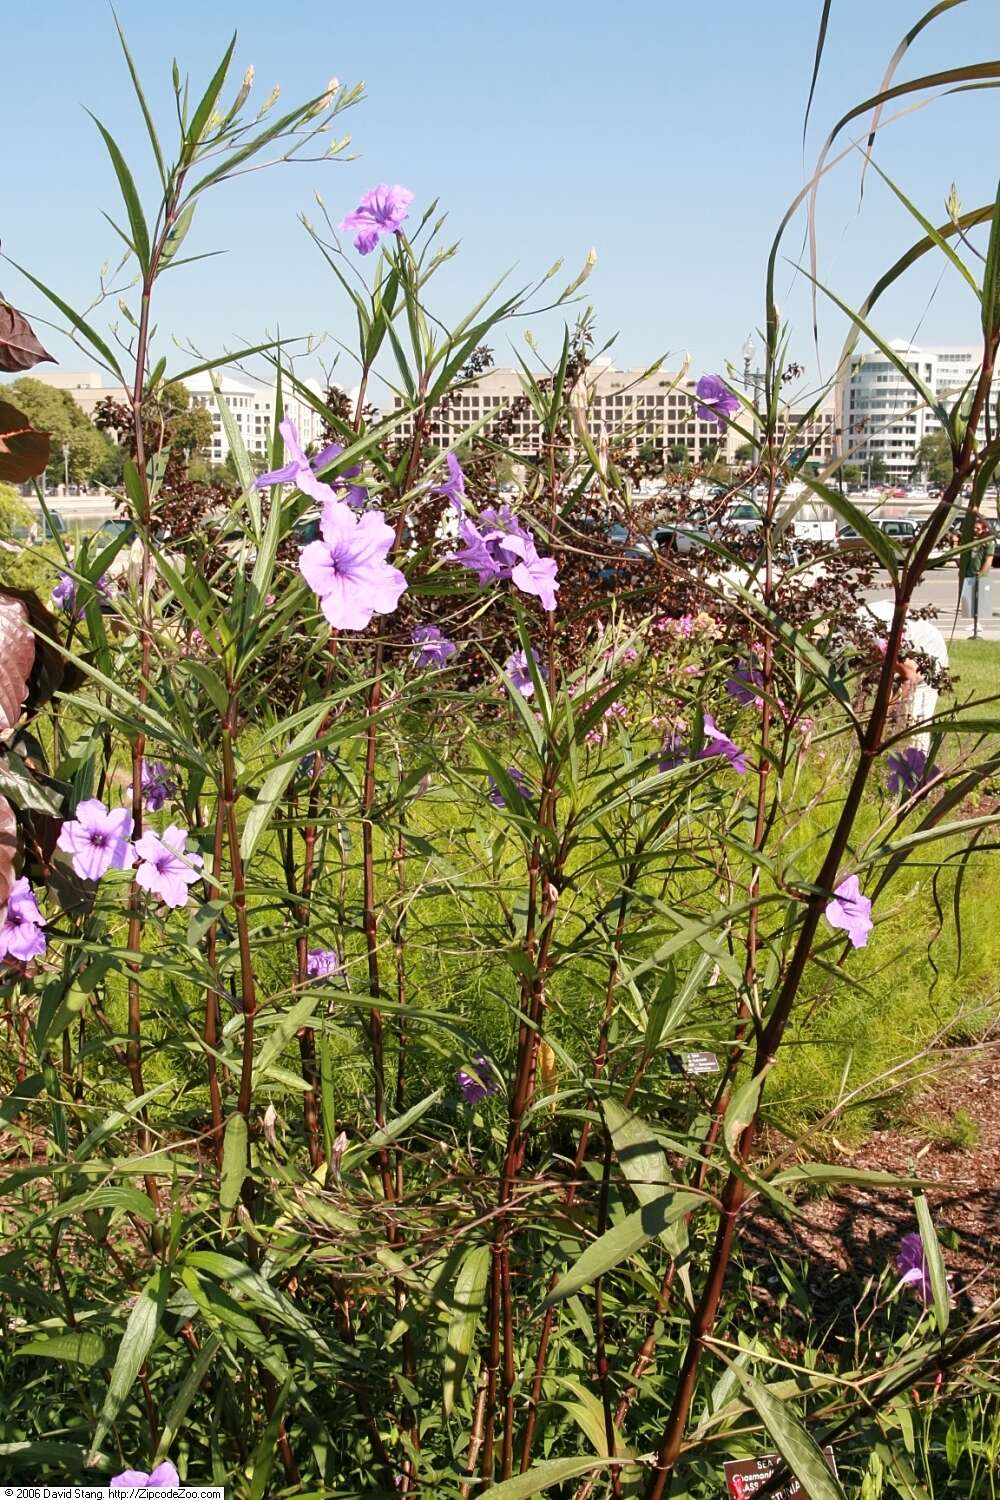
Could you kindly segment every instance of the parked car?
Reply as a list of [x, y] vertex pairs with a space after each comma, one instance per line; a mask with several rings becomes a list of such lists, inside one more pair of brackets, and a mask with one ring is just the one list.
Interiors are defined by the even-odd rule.
[[[905, 551], [913, 541], [919, 528], [916, 522], [904, 518], [871, 518], [874, 525], [893, 542], [897, 551]], [[868, 545], [856, 528], [849, 524], [844, 524], [838, 530], [837, 539], [843, 549], [851, 551], [860, 550]]]
[[59, 512], [49, 510], [49, 518], [42, 516], [34, 523], [33, 527], [22, 524], [15, 524], [12, 528], [12, 540], [27, 541], [33, 529], [37, 540], [52, 540], [57, 534], [64, 534], [68, 531], [66, 524]]
[[693, 555], [703, 551], [710, 534], [707, 521], [702, 513], [697, 513], [685, 520], [657, 525], [653, 530], [652, 539], [657, 550], [674, 552], [680, 555]]
[[734, 529], [744, 532], [756, 530], [763, 526], [764, 518], [760, 508], [755, 502], [743, 501], [732, 504], [721, 516], [719, 522], [720, 527], [724, 529]]
[[127, 545], [133, 540], [137, 533], [133, 522], [122, 519], [108, 519], [93, 533], [92, 548], [94, 555], [98, 554], [120, 538], [124, 538], [123, 545]]

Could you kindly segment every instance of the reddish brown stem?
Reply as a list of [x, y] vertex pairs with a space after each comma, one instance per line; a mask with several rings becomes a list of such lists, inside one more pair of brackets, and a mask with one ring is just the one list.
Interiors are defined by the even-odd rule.
[[[858, 764], [804, 913], [796, 944], [773, 1008], [757, 1044], [753, 1073], [758, 1078], [771, 1065], [783, 1038], [810, 956], [818, 924], [835, 883], [874, 763], [881, 749], [904, 634], [909, 600], [966, 479], [975, 467], [975, 432], [990, 389], [998, 339], [991, 337], [987, 343], [962, 447], [956, 455], [953, 475], [930, 519], [919, 548], [905, 566], [897, 588], [891, 625], [873, 707], [862, 737]], [[672, 1405], [657, 1455], [657, 1462], [645, 1500], [662, 1500], [679, 1455], [705, 1343], [714, 1326], [735, 1236], [736, 1219], [746, 1194], [743, 1177], [732, 1171], [723, 1190], [718, 1229], [707, 1278], [692, 1322]], [[759, 1111], [740, 1136], [737, 1153], [742, 1164], [748, 1161], [756, 1137], [759, 1115]]]

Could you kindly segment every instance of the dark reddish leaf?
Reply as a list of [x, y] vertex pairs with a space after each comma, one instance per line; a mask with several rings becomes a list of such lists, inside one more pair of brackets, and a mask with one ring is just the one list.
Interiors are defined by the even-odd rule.
[[0, 600], [19, 601], [25, 608], [31, 628], [34, 632], [35, 654], [34, 663], [30, 676], [25, 709], [30, 714], [47, 701], [59, 690], [72, 691], [83, 680], [80, 671], [63, 657], [57, 646], [48, 642], [58, 640], [61, 625], [33, 591], [17, 588], [9, 584], [0, 587]]
[[13, 810], [6, 798], [0, 796], [0, 903], [5, 904], [15, 879], [15, 858], [17, 851], [17, 826]]
[[50, 450], [50, 434], [32, 428], [27, 418], [13, 405], [0, 400], [0, 481], [19, 484], [42, 473], [49, 462]]
[[23, 372], [42, 362], [57, 362], [40, 344], [26, 318], [9, 304], [0, 299], [0, 370], [11, 372]]
[[35, 661], [35, 637], [31, 626], [29, 613], [22, 600], [0, 591], [0, 734], [6, 734], [20, 718], [28, 692], [29, 681]]

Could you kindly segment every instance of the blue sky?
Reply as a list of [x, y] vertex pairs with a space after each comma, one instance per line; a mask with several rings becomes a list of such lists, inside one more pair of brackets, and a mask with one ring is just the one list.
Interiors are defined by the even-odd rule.
[[[296, 219], [319, 190], [337, 218], [378, 180], [412, 187], [418, 207], [439, 196], [463, 252], [439, 277], [436, 308], [455, 318], [507, 267], [526, 280], [562, 256], [574, 275], [592, 244], [600, 259], [588, 286], [602, 338], [617, 333], [616, 363], [641, 366], [663, 354], [691, 350], [696, 371], [721, 368], [761, 319], [763, 264], [774, 228], [834, 119], [876, 90], [893, 46], [926, 7], [920, 0], [834, 0], [828, 45], [805, 156], [800, 133], [821, 0], [716, 0], [709, 6], [666, 0], [507, 0], [498, 5], [388, 0], [365, 6], [336, 0], [180, 0], [119, 0], [119, 12], [150, 96], [168, 134], [172, 56], [202, 84], [236, 28], [239, 34], [233, 83], [254, 63], [260, 100], [277, 81], [286, 100], [320, 91], [330, 76], [366, 82], [366, 101], [343, 117], [359, 159], [280, 168], [223, 188], [201, 206], [189, 249], [229, 252], [168, 276], [158, 311], [162, 349], [173, 334], [211, 353], [274, 329], [349, 339], [354, 324], [344, 298]], [[99, 0], [40, 0], [5, 19], [3, 248], [75, 305], [87, 304], [116, 242], [99, 209], [117, 210], [112, 170], [84, 105], [93, 109], [118, 139], [145, 193], [152, 191], [151, 162], [108, 8]], [[892, 125], [880, 138], [878, 161], [937, 223], [952, 180], [968, 208], [993, 198], [1000, 94], [985, 90], [942, 100]], [[855, 302], [917, 232], [884, 185], [870, 175], [859, 214], [857, 159], [839, 167], [820, 190], [820, 277]], [[920, 270], [882, 303], [883, 333], [963, 343], [976, 335], [975, 308], [959, 279], [936, 263]], [[994, 0], [968, 0], [929, 28], [907, 54], [899, 78], [1000, 55], [1000, 8]], [[779, 302], [795, 324], [792, 352], [815, 377], [808, 293], [788, 265], [779, 276]], [[42, 300], [11, 268], [0, 263], [2, 292], [31, 314], [43, 311]], [[845, 324], [829, 305], [821, 308], [821, 365], [830, 366]], [[44, 335], [68, 369], [86, 363], [64, 340]], [[559, 331], [550, 317], [527, 325], [551, 349]], [[801, 228], [785, 239], [785, 254], [799, 258]], [[501, 340], [497, 362], [513, 362]]]

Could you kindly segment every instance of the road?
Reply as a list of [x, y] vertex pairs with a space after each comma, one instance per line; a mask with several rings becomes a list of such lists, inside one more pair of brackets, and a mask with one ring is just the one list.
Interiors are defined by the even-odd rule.
[[[964, 638], [973, 634], [973, 622], [961, 614], [955, 620], [956, 602], [959, 585], [958, 569], [952, 565], [928, 571], [915, 593], [913, 602], [916, 607], [932, 606], [938, 610], [937, 624], [947, 637]], [[979, 634], [991, 639], [1000, 640], [1000, 575], [992, 571], [985, 578], [991, 585], [992, 615], [982, 615], [979, 622]], [[877, 576], [879, 585], [868, 593], [868, 597], [873, 599], [890, 597], [889, 575], [881, 571]]]

